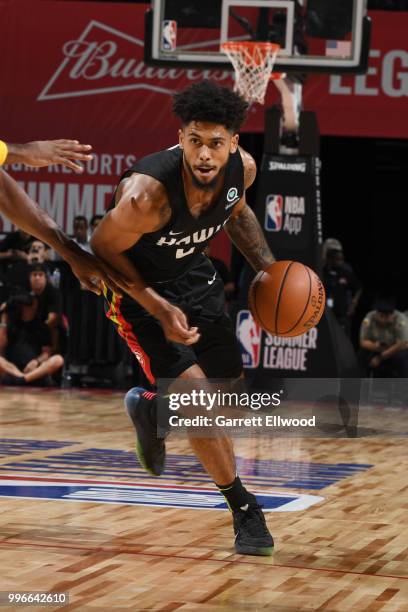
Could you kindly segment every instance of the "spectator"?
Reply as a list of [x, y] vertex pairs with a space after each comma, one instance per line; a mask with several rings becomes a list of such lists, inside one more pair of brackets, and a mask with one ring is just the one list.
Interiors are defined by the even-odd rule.
[[62, 368], [64, 361], [62, 355], [51, 355], [51, 338], [48, 326], [38, 318], [38, 298], [26, 292], [14, 296], [10, 298], [0, 314], [0, 380], [5, 384], [19, 385], [34, 384], [42, 386], [50, 385], [50, 376]]
[[391, 298], [377, 300], [374, 310], [368, 313], [361, 324], [360, 333], [360, 347], [359, 356], [361, 365], [365, 373], [373, 372], [376, 377], [399, 377], [404, 378], [408, 376], [408, 323], [404, 314], [395, 309], [395, 301]]
[[323, 242], [322, 249], [322, 264], [324, 265], [326, 264], [327, 254], [328, 250], [333, 249], [343, 251], [343, 248], [342, 244], [338, 239], [334, 238], [328, 238]]
[[90, 223], [90, 230], [92, 234], [100, 222], [103, 218], [103, 215], [94, 215], [91, 220]]
[[23, 260], [24, 261], [28, 261], [28, 252], [30, 245], [33, 240], [32, 236], [22, 230], [18, 229], [18, 230], [7, 235], [0, 243], [0, 260], [8, 264], [14, 262]]
[[41, 241], [34, 239], [29, 248], [28, 255], [28, 264], [41, 263], [46, 263], [52, 259], [52, 249], [48, 245]]
[[84, 250], [92, 254], [92, 252], [88, 236], [88, 221], [85, 216], [79, 215], [74, 218], [73, 226], [74, 236], [73, 241], [77, 244]]
[[31, 293], [38, 298], [38, 304], [37, 317], [48, 326], [51, 335], [53, 352], [57, 352], [60, 345], [60, 335], [59, 330], [61, 323], [62, 302], [60, 294], [48, 281], [45, 265], [40, 263], [36, 263], [31, 266], [29, 272], [29, 282]]
[[323, 269], [323, 282], [325, 287], [327, 304], [332, 310], [339, 323], [348, 335], [350, 335], [351, 325], [351, 320], [354, 314], [361, 295], [361, 286], [351, 267], [345, 263], [342, 250], [331, 248], [327, 250], [326, 258], [326, 262]]

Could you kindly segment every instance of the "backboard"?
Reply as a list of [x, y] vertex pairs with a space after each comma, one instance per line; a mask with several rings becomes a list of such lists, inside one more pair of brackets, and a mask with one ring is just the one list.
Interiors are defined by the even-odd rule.
[[274, 70], [287, 73], [296, 72], [363, 73], [367, 69], [371, 24], [366, 14], [366, 0], [152, 0], [152, 8], [146, 13], [145, 44], [145, 61], [149, 64], [165, 66], [213, 68], [231, 69], [231, 65], [220, 47], [223, 42], [244, 40], [267, 41], [278, 43], [281, 47]]

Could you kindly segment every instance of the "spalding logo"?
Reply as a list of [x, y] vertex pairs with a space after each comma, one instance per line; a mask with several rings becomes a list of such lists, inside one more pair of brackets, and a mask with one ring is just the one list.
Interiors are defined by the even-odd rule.
[[302, 325], [308, 330], [316, 326], [320, 319], [325, 305], [325, 291], [322, 283], [320, 279], [315, 275], [317, 281], [318, 289], [318, 296], [313, 295], [311, 299], [311, 303], [314, 309], [312, 316]]

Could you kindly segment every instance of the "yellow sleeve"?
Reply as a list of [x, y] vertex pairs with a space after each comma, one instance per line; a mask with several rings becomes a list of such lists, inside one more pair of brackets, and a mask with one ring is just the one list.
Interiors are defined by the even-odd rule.
[[0, 140], [0, 166], [2, 166], [5, 162], [7, 158], [8, 154], [8, 149], [6, 144], [4, 141]]

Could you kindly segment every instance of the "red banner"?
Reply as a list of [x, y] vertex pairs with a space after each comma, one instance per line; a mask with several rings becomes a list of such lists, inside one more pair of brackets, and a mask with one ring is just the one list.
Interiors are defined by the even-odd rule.
[[[143, 61], [144, 15], [148, 5], [130, 4], [37, 1], [33, 10], [33, 0], [0, 0], [0, 81], [2, 85], [0, 137], [9, 142], [23, 142], [31, 139], [74, 138], [93, 145], [96, 159], [86, 166], [84, 174], [79, 176], [66, 169], [56, 168], [34, 171], [13, 167], [12, 172], [29, 194], [70, 233], [74, 215], [84, 214], [88, 217], [104, 211], [118, 177], [136, 158], [177, 142], [178, 121], [171, 115], [171, 94], [189, 83], [209, 77], [231, 86], [231, 73], [226, 71], [210, 71], [149, 67]], [[408, 137], [406, 102], [408, 91], [406, 36], [408, 29], [408, 14], [376, 12], [372, 14], [374, 35], [368, 74], [354, 77], [311, 76], [303, 90], [306, 109], [317, 111], [322, 134], [397, 137]], [[254, 104], [244, 131], [262, 131], [264, 119], [263, 107]], [[266, 104], [279, 100], [275, 88], [271, 85]], [[10, 222], [0, 219], [0, 231], [10, 231]]]
[[408, 116], [407, 109], [408, 87], [408, 12], [396, 12], [376, 11], [370, 13], [372, 21], [372, 37], [370, 49], [369, 66], [367, 73], [363, 75], [349, 75], [313, 76], [309, 78], [304, 91], [304, 104], [306, 109], [317, 112], [321, 133], [333, 135], [396, 138], [408, 138]]

